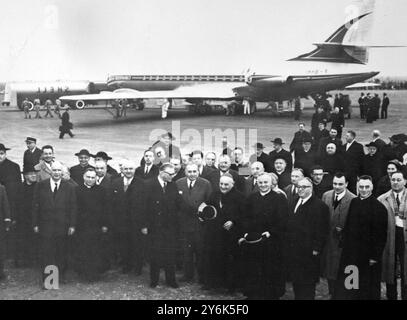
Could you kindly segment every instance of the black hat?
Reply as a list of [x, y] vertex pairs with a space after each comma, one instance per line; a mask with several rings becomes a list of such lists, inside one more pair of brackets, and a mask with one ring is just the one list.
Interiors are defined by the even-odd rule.
[[198, 213], [198, 217], [205, 221], [211, 220], [215, 219], [217, 215], [217, 211], [215, 207], [210, 205], [208, 205], [199, 210]]
[[379, 148], [377, 144], [378, 143], [371, 141], [373, 142], [369, 142], [371, 143], [364, 145], [367, 147], [374, 147], [378, 149]]
[[32, 172], [36, 172], [40, 170], [36, 170], [34, 166], [30, 165], [26, 166], [24, 166], [22, 173], [22, 174], [26, 174]]
[[84, 149], [80, 150], [80, 152], [76, 153], [75, 156], [79, 156], [84, 155], [91, 157], [92, 156], [87, 149]]
[[0, 151], [4, 151], [11, 150], [10, 148], [7, 148], [4, 146], [5, 145], [0, 143]]
[[260, 243], [264, 238], [262, 234], [257, 232], [250, 232], [245, 234], [244, 239], [246, 240], [245, 243], [252, 244]]
[[252, 146], [258, 149], [264, 149], [264, 145], [261, 143], [257, 143]]
[[27, 137], [25, 141], [26, 142], [32, 142], [36, 143], [37, 141], [37, 139], [32, 137]]
[[281, 138], [275, 138], [275, 139], [270, 142], [272, 142], [276, 144], [282, 145], [285, 144], [282, 140]]
[[306, 136], [306, 137], [302, 139], [302, 143], [312, 143], [313, 142], [311, 137], [310, 136]]
[[402, 143], [406, 141], [407, 141], [407, 136], [404, 134], [396, 134], [398, 135], [394, 135], [390, 137], [390, 141], [391, 141], [397, 144]]
[[94, 155], [90, 155], [94, 158], [101, 158], [107, 161], [108, 160], [112, 160], [112, 158], [111, 157], [107, 155], [107, 153], [103, 151], [100, 151], [98, 152]]
[[163, 134], [162, 133], [161, 138], [169, 137], [171, 140], [176, 140], [175, 136], [174, 138], [171, 132], [168, 132]]

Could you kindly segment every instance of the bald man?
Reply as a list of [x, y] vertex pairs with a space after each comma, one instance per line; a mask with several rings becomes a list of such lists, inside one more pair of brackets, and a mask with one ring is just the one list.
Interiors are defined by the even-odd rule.
[[35, 185], [33, 200], [33, 220], [34, 232], [40, 235], [40, 263], [42, 279], [46, 276], [45, 268], [50, 265], [58, 267], [60, 280], [63, 280], [67, 265], [68, 251], [68, 239], [74, 234], [75, 230], [77, 214], [77, 206], [75, 188], [73, 185], [62, 179], [63, 166], [60, 162], [56, 161], [51, 164], [51, 178], [39, 182]]

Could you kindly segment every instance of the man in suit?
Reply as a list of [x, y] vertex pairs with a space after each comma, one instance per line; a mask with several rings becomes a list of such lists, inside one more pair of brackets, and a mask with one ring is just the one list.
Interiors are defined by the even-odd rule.
[[386, 93], [383, 93], [383, 97], [381, 109], [381, 119], [387, 119], [388, 113], [388, 107], [390, 103], [390, 101]]
[[299, 126], [298, 124], [299, 129], [294, 135], [294, 137], [290, 145], [290, 150], [291, 154], [292, 152], [297, 150], [301, 150], [302, 146], [302, 143], [305, 138], [307, 138], [311, 137], [311, 134], [307, 131], [305, 129], [305, 123], [299, 123]]
[[363, 159], [365, 154], [363, 145], [359, 143], [355, 140], [356, 138], [356, 133], [351, 130], [346, 133], [346, 143], [343, 151], [345, 166], [345, 173], [349, 179], [349, 183], [348, 188], [352, 193], [356, 194], [356, 188], [357, 178], [360, 174], [363, 162]]
[[154, 152], [150, 149], [149, 149], [144, 152], [143, 160], [144, 160], [142, 165], [136, 169], [135, 174], [138, 177], [144, 180], [146, 180], [154, 178], [158, 175], [158, 168], [154, 163], [155, 159]]
[[174, 167], [176, 175], [173, 177], [173, 181], [176, 182], [180, 179], [185, 177], [185, 168], [183, 168], [181, 163], [181, 159], [176, 157], [170, 159], [170, 162]]
[[0, 281], [6, 278], [4, 271], [4, 262], [3, 264], [5, 253], [5, 238], [6, 234], [9, 230], [11, 225], [11, 220], [10, 207], [8, 201], [6, 190], [4, 186], [0, 184]]
[[276, 158], [280, 157], [285, 159], [287, 163], [287, 167], [289, 171], [290, 169], [291, 171], [293, 163], [292, 154], [288, 151], [282, 148], [284, 143], [281, 138], [276, 138], [270, 142], [274, 143], [273, 144], [274, 150], [269, 153], [270, 162], [273, 164]]
[[219, 190], [219, 185], [220, 177], [228, 173], [231, 174], [235, 182], [235, 187], [238, 191], [243, 192], [244, 188], [244, 178], [240, 176], [237, 172], [230, 169], [231, 164], [231, 160], [229, 156], [227, 155], [221, 155], [219, 158], [218, 169], [211, 172], [210, 176], [208, 178], [212, 186], [212, 189], [215, 191]]
[[165, 133], [160, 136], [158, 141], [153, 144], [151, 148], [155, 154], [158, 148], [161, 148], [163, 157], [159, 161], [159, 157], [157, 157], [154, 163], [154, 164], [158, 165], [160, 161], [164, 163], [169, 162], [169, 159], [173, 157], [181, 157], [181, 153], [179, 147], [172, 142], [176, 140], [176, 139], [172, 134], [171, 132], [166, 132], [168, 133]]
[[286, 238], [285, 243], [287, 247], [285, 251], [287, 264], [286, 269], [288, 273], [289, 280], [293, 283], [294, 294], [296, 300], [311, 300], [315, 299], [315, 292], [316, 284], [319, 280], [321, 256], [324, 247], [329, 233], [329, 210], [326, 204], [313, 195], [313, 186], [312, 181], [308, 178], [304, 178], [298, 182], [299, 198], [297, 203], [289, 209], [289, 215], [286, 233]]
[[69, 106], [65, 105], [67, 106], [65, 109], [64, 113], [62, 114], [61, 121], [61, 125], [59, 128], [60, 133], [59, 138], [62, 139], [63, 139], [65, 134], [68, 134], [72, 139], [74, 136], [74, 135], [71, 131], [73, 127], [72, 123], [70, 122], [69, 107]]
[[203, 178], [199, 177], [198, 170], [198, 165], [191, 163], [186, 166], [185, 171], [186, 177], [182, 178], [176, 182], [179, 192], [183, 200], [180, 213], [180, 226], [181, 236], [184, 241], [183, 252], [184, 250], [184, 281], [190, 282], [194, 279], [195, 259], [198, 275], [199, 282], [202, 280], [201, 255], [202, 247], [201, 230], [201, 226], [197, 216], [199, 206], [203, 203], [207, 202], [212, 192], [212, 188], [210, 182]]
[[247, 168], [249, 167], [249, 163], [244, 160], [244, 153], [242, 148], [240, 147], [236, 147], [232, 152], [232, 156], [233, 162], [231, 165], [231, 169], [237, 172], [242, 175], [244, 172], [244, 170], [239, 170], [242, 169]]
[[78, 185], [82, 186], [84, 182], [83, 177], [83, 176], [85, 172], [88, 168], [92, 168], [94, 167], [89, 164], [90, 157], [92, 156], [87, 149], [83, 149], [79, 152], [74, 155], [78, 157], [79, 164], [70, 168], [70, 173], [71, 177]]
[[333, 298], [335, 295], [334, 290], [336, 286], [337, 275], [339, 267], [340, 258], [342, 250], [339, 245], [348, 213], [351, 200], [356, 197], [356, 196], [347, 189], [348, 181], [344, 173], [336, 173], [333, 179], [333, 190], [325, 192], [322, 197], [322, 201], [328, 206], [330, 213], [330, 230], [325, 248], [322, 256], [323, 262], [323, 269], [322, 276], [328, 280], [329, 293]]
[[259, 162], [255, 162], [253, 163], [252, 163], [250, 168], [251, 170], [251, 175], [245, 180], [244, 193], [245, 197], [248, 197], [249, 195], [258, 191], [257, 179], [261, 174], [265, 172], [264, 169], [263, 163]]
[[265, 172], [272, 172], [273, 167], [273, 163], [271, 161], [270, 157], [263, 151], [265, 146], [261, 143], [257, 143], [253, 146], [255, 149], [255, 154], [251, 155], [249, 161], [250, 163], [259, 162], [263, 163], [264, 169], [265, 167]]
[[181, 208], [182, 200], [181, 196], [178, 192], [176, 184], [171, 180], [175, 173], [173, 165], [166, 163], [161, 166], [157, 177], [146, 182], [146, 216], [147, 218], [143, 232], [148, 234], [150, 249], [150, 277], [151, 281], [150, 285], [153, 289], [158, 285], [160, 268], [164, 268], [166, 276], [166, 284], [171, 288], [179, 288], [175, 278], [176, 242], [179, 230], [179, 221], [178, 214]]
[[[380, 300], [381, 294], [382, 259], [387, 237], [387, 230], [388, 214], [385, 206], [372, 195], [373, 189], [373, 185], [371, 177], [367, 176], [361, 176], [358, 183], [358, 189], [359, 197], [353, 199], [350, 205], [348, 214], [344, 228], [342, 232], [343, 236], [341, 241], [342, 251], [338, 273], [338, 288], [335, 288], [335, 293], [336, 299], [345, 300]], [[357, 268], [358, 274], [358, 287], [349, 288], [346, 280], [349, 276], [348, 266], [353, 266]]]
[[343, 110], [337, 107], [336, 109], [335, 107], [331, 114], [331, 119], [332, 123], [331, 125], [331, 129], [336, 129], [337, 131], [337, 135], [338, 139], [341, 139], [342, 137], [342, 131], [345, 126], [345, 122]]
[[37, 178], [38, 182], [49, 179], [51, 178], [52, 174], [51, 166], [54, 161], [54, 148], [50, 145], [46, 145], [42, 147], [42, 154], [40, 162], [34, 167], [37, 173]]
[[406, 223], [407, 209], [407, 190], [405, 186], [407, 181], [405, 175], [399, 171], [391, 174], [391, 190], [377, 198], [386, 208], [388, 216], [387, 235], [386, 245], [383, 253], [383, 257], [382, 268], [383, 268], [382, 279], [386, 284], [386, 295], [388, 300], [397, 300], [398, 293], [397, 286], [397, 270], [401, 270], [401, 296], [402, 300], [407, 300], [407, 267], [406, 263], [407, 255], [405, 242], [407, 238], [407, 227]]
[[136, 165], [133, 161], [125, 160], [122, 163], [122, 171], [124, 176], [116, 179], [112, 181], [110, 198], [111, 204], [111, 220], [110, 224], [116, 252], [120, 258], [119, 263], [122, 268], [122, 273], [128, 273], [132, 271], [137, 275], [141, 275], [143, 262], [144, 248], [144, 234], [142, 230], [146, 224], [145, 207], [145, 182], [140, 178], [135, 176]]
[[326, 147], [329, 143], [333, 143], [336, 145], [338, 153], [342, 151], [342, 147], [343, 145], [341, 140], [337, 137], [338, 133], [338, 132], [335, 128], [331, 128], [331, 129], [329, 132], [329, 137], [323, 138], [320, 141], [319, 147], [318, 150], [318, 156], [320, 157], [325, 154], [326, 148]]
[[119, 175], [117, 171], [108, 164], [108, 161], [113, 159], [104, 151], [100, 151], [93, 155], [91, 156], [94, 158], [95, 162], [99, 161], [103, 161], [106, 163], [107, 173], [111, 175], [114, 178], [118, 177]]
[[[7, 193], [8, 201], [10, 209], [11, 218], [13, 222], [13, 226], [15, 225], [15, 221], [20, 209], [20, 196], [22, 187], [21, 172], [20, 168], [18, 164], [12, 161], [7, 158], [7, 151], [11, 149], [5, 147], [3, 144], [0, 144], [0, 184], [4, 185]], [[6, 239], [8, 256], [9, 254], [16, 260], [16, 231], [14, 226], [7, 235]]]
[[198, 150], [194, 150], [190, 155], [190, 160], [198, 166], [199, 176], [209, 181], [211, 173], [217, 171], [217, 169], [213, 169], [205, 165], [204, 164], [203, 155], [202, 151]]
[[327, 124], [326, 125], [326, 121], [322, 122], [320, 122], [317, 129], [314, 133], [313, 136], [312, 147], [315, 152], [317, 152], [320, 144], [321, 139], [329, 137], [329, 132], [326, 128]]
[[205, 166], [210, 167], [208, 168], [216, 170], [217, 169], [215, 165], [216, 163], [216, 154], [213, 152], [208, 152], [205, 157]]
[[27, 137], [25, 141], [27, 146], [27, 150], [24, 152], [23, 161], [23, 170], [27, 167], [31, 168], [32, 167], [38, 164], [42, 155], [42, 151], [36, 146], [37, 139], [31, 137]]
[[66, 271], [68, 255], [68, 238], [74, 234], [76, 225], [77, 211], [77, 206], [75, 188], [70, 184], [62, 179], [62, 164], [56, 160], [51, 166], [52, 174], [51, 178], [37, 183], [34, 190], [32, 218], [35, 233], [39, 234], [40, 238], [40, 267], [42, 279], [46, 276], [46, 267], [52, 265], [58, 267], [60, 279], [64, 281], [64, 276]]
[[285, 193], [287, 197], [288, 202], [288, 206], [290, 207], [297, 203], [298, 199], [298, 182], [304, 178], [304, 173], [302, 169], [298, 168], [294, 168], [292, 172], [291, 173], [291, 184], [287, 186], [284, 190]]
[[368, 154], [364, 155], [361, 169], [361, 175], [367, 175], [371, 176], [373, 180], [374, 188], [376, 190], [378, 182], [382, 178], [383, 174], [383, 159], [382, 154], [378, 150], [379, 148], [376, 142], [370, 142], [369, 144], [365, 145], [368, 150]]

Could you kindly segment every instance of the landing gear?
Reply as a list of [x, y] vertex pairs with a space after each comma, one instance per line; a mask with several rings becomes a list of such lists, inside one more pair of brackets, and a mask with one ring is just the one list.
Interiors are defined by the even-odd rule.
[[202, 115], [210, 114], [211, 113], [213, 109], [211, 105], [204, 103], [199, 103], [197, 104], [193, 104], [188, 107], [189, 112], [192, 113]]

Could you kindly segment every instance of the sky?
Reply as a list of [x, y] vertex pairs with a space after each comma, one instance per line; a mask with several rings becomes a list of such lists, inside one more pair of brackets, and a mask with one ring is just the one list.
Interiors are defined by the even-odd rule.
[[[105, 80], [109, 74], [240, 74], [249, 68], [259, 74], [273, 72], [273, 67], [282, 61], [310, 51], [314, 48], [311, 43], [324, 41], [351, 16], [357, 13], [356, 3], [367, 3], [371, 0], [283, 0], [118, 0], [112, 1], [98, 0], [13, 0], [1, 5], [0, 34], [0, 81], [23, 80], [53, 80], [60, 79], [83, 80]], [[407, 20], [403, 17], [407, 11], [407, 0], [377, 0], [371, 39], [373, 45], [407, 45]], [[375, 70], [381, 70], [383, 76], [407, 76], [407, 48], [397, 49], [372, 49], [369, 64]]]

